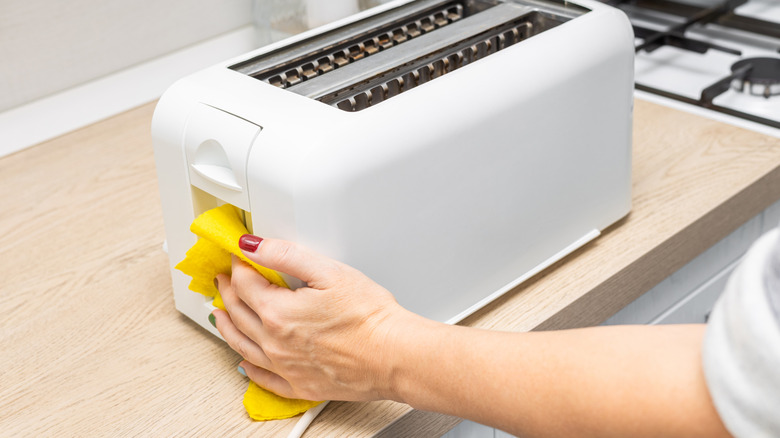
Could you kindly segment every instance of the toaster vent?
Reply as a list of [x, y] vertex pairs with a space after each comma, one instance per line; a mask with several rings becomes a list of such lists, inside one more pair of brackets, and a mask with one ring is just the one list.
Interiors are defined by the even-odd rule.
[[566, 0], [415, 0], [273, 50], [229, 67], [234, 70], [282, 89], [331, 105], [348, 112], [359, 111], [370, 107], [555, 27], [589, 11]]
[[532, 31], [532, 23], [525, 21], [518, 23], [513, 23], [509, 28], [489, 32], [476, 38], [476, 43], [470, 38], [467, 43], [459, 45], [456, 49], [416, 62], [399, 72], [392, 72], [356, 87], [351, 87], [347, 89], [321, 97], [317, 100], [336, 106], [345, 111], [358, 111], [369, 107], [455, 70], [468, 64], [488, 56], [512, 45], [526, 38]]
[[288, 88], [305, 81], [330, 72], [334, 70], [405, 42], [424, 34], [438, 29], [463, 18], [464, 10], [462, 4], [449, 4], [443, 7], [390, 29], [380, 29], [377, 34], [368, 37], [342, 43], [335, 49], [313, 56], [309, 56], [301, 61], [295, 61], [284, 64], [255, 76], [258, 79], [280, 88]]

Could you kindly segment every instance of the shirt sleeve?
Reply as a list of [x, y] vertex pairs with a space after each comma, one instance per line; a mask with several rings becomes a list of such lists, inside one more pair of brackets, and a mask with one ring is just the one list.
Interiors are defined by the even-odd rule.
[[713, 402], [727, 429], [736, 437], [780, 437], [780, 320], [778, 320], [780, 300], [775, 294], [780, 293], [780, 231], [776, 229], [760, 238], [750, 249], [729, 279], [725, 290], [712, 311], [704, 339], [702, 352], [704, 373]]

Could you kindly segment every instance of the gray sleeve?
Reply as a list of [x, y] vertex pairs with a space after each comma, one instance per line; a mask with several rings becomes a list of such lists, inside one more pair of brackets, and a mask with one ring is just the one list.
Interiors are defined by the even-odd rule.
[[730, 278], [723, 294], [716, 304], [709, 321], [704, 340], [702, 353], [705, 378], [716, 409], [727, 428], [736, 437], [780, 437], [780, 319], [780, 295], [780, 231], [774, 230], [760, 238], [751, 248]]

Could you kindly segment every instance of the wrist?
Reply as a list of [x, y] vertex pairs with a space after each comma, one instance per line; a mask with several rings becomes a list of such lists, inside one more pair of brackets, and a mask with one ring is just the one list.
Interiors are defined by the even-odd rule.
[[384, 342], [378, 346], [380, 350], [378, 369], [377, 391], [380, 398], [408, 404], [414, 397], [414, 392], [420, 385], [414, 382], [420, 378], [417, 371], [422, 368], [420, 364], [432, 359], [425, 354], [431, 352], [430, 344], [433, 338], [432, 334], [435, 329], [442, 324], [425, 318], [401, 308], [398, 313], [386, 321]]

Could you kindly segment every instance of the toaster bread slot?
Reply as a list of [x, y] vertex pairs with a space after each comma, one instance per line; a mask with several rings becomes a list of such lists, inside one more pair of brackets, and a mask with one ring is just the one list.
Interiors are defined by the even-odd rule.
[[272, 85], [322, 102], [350, 112], [362, 110], [520, 42], [587, 12], [585, 8], [560, 0], [476, 0], [415, 1], [292, 44], [229, 67]]
[[294, 46], [276, 51], [231, 67], [233, 69], [281, 88], [288, 88], [398, 45], [462, 19], [466, 15], [491, 6], [495, 2], [481, 2], [477, 5], [468, 6], [462, 1], [417, 1], [318, 36]]
[[530, 8], [507, 3], [489, 9], [477, 15], [473, 15], [458, 22], [416, 38], [400, 46], [379, 53], [358, 63], [347, 65], [329, 74], [290, 88], [292, 92], [320, 100], [325, 96], [363, 82], [370, 78], [407, 66], [419, 60], [457, 45], [465, 39], [469, 40], [476, 36], [484, 36], [486, 32], [493, 32], [496, 27], [516, 20], [532, 11]]
[[[291, 91], [297, 92], [347, 111], [359, 111], [423, 84], [513, 45], [541, 31], [555, 27], [562, 22], [547, 17], [535, 11], [506, 4], [480, 14], [480, 20], [470, 23], [468, 19], [450, 27], [446, 31], [442, 31], [429, 41], [423, 37], [403, 48], [410, 50], [409, 56], [391, 59], [382, 66], [379, 55], [375, 60], [376, 67], [366, 64], [353, 67], [362, 71], [351, 72], [351, 66], [325, 79], [331, 82], [317, 89], [318, 81], [313, 81]], [[411, 57], [414, 43], [419, 43], [420, 49], [427, 49], [423, 56]], [[497, 20], [484, 20], [482, 16], [489, 16]], [[400, 60], [397, 64], [392, 62]]]

